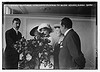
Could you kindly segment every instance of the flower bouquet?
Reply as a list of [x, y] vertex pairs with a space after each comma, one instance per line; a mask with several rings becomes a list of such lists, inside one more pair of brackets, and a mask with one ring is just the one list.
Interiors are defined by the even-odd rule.
[[14, 44], [14, 47], [20, 55], [20, 59], [18, 65], [19, 69], [34, 69], [35, 68], [37, 59], [39, 60], [39, 65], [42, 63], [44, 63], [44, 66], [50, 65], [48, 66], [52, 67], [53, 65], [50, 61], [50, 57], [53, 51], [53, 50], [52, 46], [47, 43], [50, 43], [50, 39], [49, 41], [46, 37], [46, 40], [44, 37], [36, 38], [38, 37], [33, 37], [33, 39], [27, 40], [23, 37], [21, 37], [23, 38], [15, 43], [17, 44]]

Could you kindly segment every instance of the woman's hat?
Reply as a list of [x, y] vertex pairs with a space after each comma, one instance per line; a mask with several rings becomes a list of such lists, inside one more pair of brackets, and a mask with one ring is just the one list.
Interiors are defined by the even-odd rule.
[[30, 35], [33, 36], [34, 36], [35, 29], [36, 30], [37, 30], [39, 26], [37, 24], [36, 27], [35, 25], [31, 31], [30, 30]]
[[50, 25], [51, 24], [43, 23], [38, 27], [38, 30], [40, 33], [41, 29], [46, 28], [47, 28], [51, 31], [49, 32], [52, 32], [52, 29]]
[[54, 24], [54, 28], [60, 28], [62, 26], [59, 24]]

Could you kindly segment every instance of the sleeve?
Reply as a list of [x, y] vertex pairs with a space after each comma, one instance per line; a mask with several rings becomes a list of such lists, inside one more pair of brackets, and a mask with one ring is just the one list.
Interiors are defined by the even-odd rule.
[[85, 66], [86, 61], [85, 60], [84, 56], [81, 52], [81, 54], [78, 54], [78, 49], [76, 44], [77, 40], [78, 39], [74, 36], [70, 36], [67, 42], [68, 49], [73, 59], [72, 60], [76, 66], [80, 68], [84, 68]]
[[67, 41], [67, 43], [68, 49], [73, 59], [73, 60], [78, 57], [78, 53], [77, 46], [75, 42], [76, 42], [74, 36], [70, 36]]
[[10, 34], [11, 33], [7, 31], [5, 34], [6, 42], [7, 45], [13, 47], [14, 42], [11, 37]]
[[20, 33], [20, 37], [19, 40], [23, 37], [25, 36], [21, 36], [23, 35], [19, 32]]

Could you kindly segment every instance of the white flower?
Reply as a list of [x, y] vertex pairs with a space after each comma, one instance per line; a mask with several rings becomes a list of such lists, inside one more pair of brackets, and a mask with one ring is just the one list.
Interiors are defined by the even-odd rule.
[[60, 48], [63, 48], [63, 46], [60, 46]]
[[24, 56], [22, 52], [19, 57], [20, 57], [20, 59], [21, 61], [23, 56]]
[[46, 53], [45, 51], [45, 55], [48, 55], [47, 51]]
[[39, 46], [42, 46], [43, 45], [42, 41], [40, 44], [39, 42]]
[[26, 60], [29, 61], [32, 59], [32, 56], [29, 54], [26, 55]]

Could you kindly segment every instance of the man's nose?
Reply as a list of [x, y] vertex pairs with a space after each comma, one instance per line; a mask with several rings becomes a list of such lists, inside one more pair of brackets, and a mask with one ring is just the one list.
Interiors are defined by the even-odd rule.
[[19, 26], [19, 24], [16, 24], [16, 26]]

